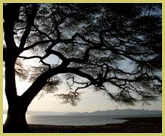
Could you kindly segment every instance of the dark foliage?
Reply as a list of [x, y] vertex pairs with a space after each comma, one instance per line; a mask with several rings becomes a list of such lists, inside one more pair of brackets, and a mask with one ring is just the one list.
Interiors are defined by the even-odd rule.
[[[67, 94], [59, 94], [58, 96], [75, 105], [75, 100], [79, 100], [80, 90], [92, 86], [97, 90], [104, 91], [112, 100], [126, 104], [133, 104], [136, 102], [145, 102], [157, 100], [158, 97], [161, 96], [162, 90], [162, 79], [161, 75], [162, 65], [162, 31], [161, 4], [77, 4], [24, 4], [4, 4], [4, 39], [5, 43], [4, 48], [4, 58], [6, 71], [14, 72], [11, 77], [12, 87], [16, 89], [14, 81], [15, 79], [15, 74], [19, 75], [23, 79], [27, 79], [27, 76], [31, 76], [30, 79], [33, 83], [25, 93], [21, 97], [29, 104], [39, 91], [45, 86], [45, 90], [52, 92], [60, 82], [57, 76], [59, 74], [66, 74], [65, 78], [71, 91]], [[24, 68], [21, 62], [24, 59], [38, 59], [41, 65], [37, 67]], [[32, 56], [23, 56], [22, 53], [28, 50], [32, 51]], [[10, 99], [12, 89], [6, 89], [7, 98]], [[9, 69], [11, 63], [16, 64], [15, 72]], [[50, 56], [54, 56], [54, 64], [46, 60]], [[111, 86], [116, 86], [116, 91], [112, 90]], [[6, 72], [6, 83], [8, 79], [9, 74]], [[17, 96], [14, 89], [13, 93], [13, 97]], [[60, 61], [57, 62], [57, 56]], [[76, 84], [76, 88], [72, 86]]]

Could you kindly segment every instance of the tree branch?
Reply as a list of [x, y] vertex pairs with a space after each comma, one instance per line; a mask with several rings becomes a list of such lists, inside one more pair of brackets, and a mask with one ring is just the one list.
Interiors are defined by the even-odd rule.
[[34, 25], [33, 26], [40, 34], [41, 35], [45, 35], [49, 40], [53, 41], [53, 40], [47, 33], [43, 32], [40, 30]]
[[43, 73], [38, 77], [37, 78], [24, 94], [22, 96], [25, 100], [26, 102], [27, 100], [27, 104], [28, 106], [33, 99], [43, 87], [47, 82], [48, 79], [55, 75], [63, 73], [72, 73], [78, 75], [87, 79], [93, 84], [95, 84], [95, 79], [90, 75], [80, 71], [78, 68], [67, 68], [62, 62], [62, 64], [55, 68], [49, 70]]
[[27, 15], [27, 22], [28, 20], [27, 25], [25, 31], [21, 38], [20, 43], [19, 49], [20, 48], [22, 51], [26, 42], [26, 40], [29, 34], [30, 34], [31, 28], [34, 23], [34, 20], [37, 13], [38, 5], [36, 4], [32, 4], [31, 14]]
[[56, 42], [57, 41], [47, 40], [42, 40], [44, 41], [40, 41], [36, 42], [29, 46], [24, 48], [23, 50], [25, 50], [23, 51], [27, 50], [31, 49], [40, 44], [48, 43], [52, 42]]
[[3, 25], [4, 29], [4, 38], [6, 43], [7, 49], [7, 50], [12, 52], [17, 49], [16, 42], [15, 44], [14, 37], [14, 26], [16, 21], [18, 20], [20, 7], [22, 5], [18, 4], [9, 4], [3, 7], [3, 15], [4, 21]]

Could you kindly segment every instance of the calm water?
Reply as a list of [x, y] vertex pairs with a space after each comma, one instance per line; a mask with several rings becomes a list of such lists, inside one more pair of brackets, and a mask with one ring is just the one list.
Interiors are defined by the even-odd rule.
[[[72, 125], [76, 126], [81, 125], [101, 125], [115, 123], [121, 123], [125, 121], [125, 120], [116, 119], [112, 119], [114, 118], [110, 116], [56, 116], [50, 115], [52, 116], [43, 115], [45, 116], [31, 115], [27, 115], [27, 120], [28, 124], [37, 124], [54, 125]], [[5, 122], [6, 118], [6, 114], [3, 114], [3, 123]]]
[[[41, 116], [35, 115], [27, 115], [27, 120], [28, 124], [37, 124], [54, 125], [72, 125], [76, 126], [81, 125], [102, 125], [116, 123], [121, 123], [126, 121], [127, 120], [116, 119], [114, 118], [118, 118], [127, 117], [125, 116], [119, 116], [121, 117], [113, 116], [56, 116], [50, 115], [52, 116], [48, 115]], [[4, 123], [6, 118], [6, 114], [3, 114], [3, 123]]]

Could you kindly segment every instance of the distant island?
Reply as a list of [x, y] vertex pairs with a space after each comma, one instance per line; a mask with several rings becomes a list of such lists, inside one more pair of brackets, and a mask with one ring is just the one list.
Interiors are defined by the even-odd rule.
[[132, 116], [139, 115], [156, 115], [160, 116], [162, 115], [162, 111], [154, 110], [150, 111], [152, 110], [147, 110], [141, 109], [143, 110], [126, 109], [121, 110], [118, 109], [114, 110], [109, 110], [103, 111], [87, 112], [82, 112], [82, 113], [80, 112], [70, 113], [66, 115], [75, 116], [125, 116], [125, 115], [129, 116], [134, 115]]
[[[138, 116], [149, 115], [158, 116], [162, 116], [162, 111], [156, 110], [152, 110], [136, 109], [137, 110], [133, 109], [116, 109], [114, 110], [107, 110], [103, 111], [87, 112], [55, 112], [51, 111], [53, 112], [36, 111], [29, 111], [28, 110], [27, 115], [53, 115], [70, 116]], [[3, 114], [5, 114], [8, 112], [5, 110], [3, 110]]]

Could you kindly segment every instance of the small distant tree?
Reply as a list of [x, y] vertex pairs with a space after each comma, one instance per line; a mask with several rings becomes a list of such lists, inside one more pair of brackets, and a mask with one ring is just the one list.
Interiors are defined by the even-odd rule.
[[[26, 121], [25, 114], [29, 105], [37, 94], [42, 90], [49, 92], [54, 92], [61, 81], [66, 79], [70, 89], [69, 93], [57, 95], [63, 98], [65, 102], [69, 102], [74, 106], [79, 99], [80, 93], [79, 89], [85, 89], [92, 86], [97, 91], [103, 91], [109, 96], [111, 100], [124, 104], [132, 105], [137, 102], [145, 102], [154, 101], [162, 95], [162, 78], [161, 74], [162, 66], [162, 27], [161, 4], [75, 4], [23, 4], [3, 4], [3, 31], [4, 37], [3, 56], [5, 71], [5, 91], [8, 103], [8, 110], [7, 119], [4, 125], [4, 132], [28, 132], [28, 126]], [[29, 77], [32, 84], [21, 96], [17, 96], [17, 90], [15, 78], [16, 75], [25, 80]], [[38, 59], [41, 66], [27, 68], [21, 62], [27, 59]], [[54, 65], [45, 60], [54, 56]], [[31, 56], [23, 56], [24, 51], [31, 51]], [[65, 74], [65, 78], [59, 79], [58, 74]], [[118, 90], [111, 89], [111, 86], [115, 86]], [[59, 60], [57, 64], [57, 57]]]

